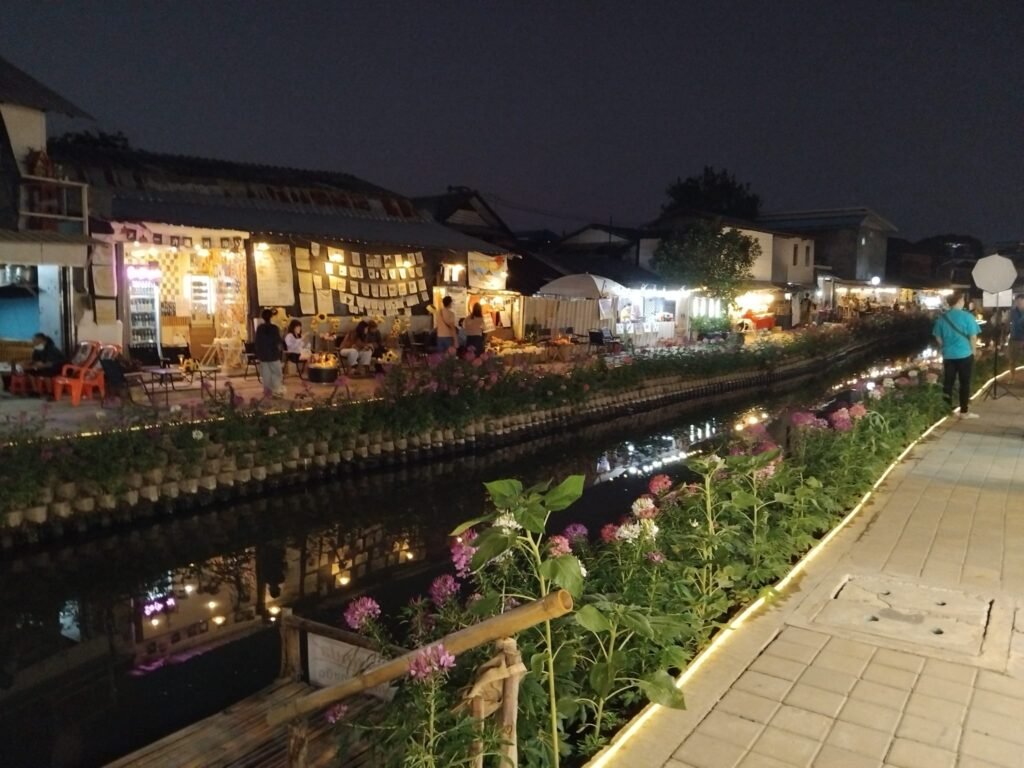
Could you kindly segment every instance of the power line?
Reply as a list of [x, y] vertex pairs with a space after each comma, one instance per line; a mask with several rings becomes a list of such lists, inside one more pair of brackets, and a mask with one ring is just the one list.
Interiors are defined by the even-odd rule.
[[[519, 211], [525, 212], [560, 220], [571, 220], [587, 224], [594, 223], [599, 223], [606, 217], [600, 216], [586, 216], [574, 213], [561, 212], [537, 207], [511, 201], [493, 192], [487, 191], [480, 191], [488, 201], [492, 201], [504, 207]], [[633, 224], [620, 224], [616, 226], [637, 227], [643, 226], [639, 223]]]

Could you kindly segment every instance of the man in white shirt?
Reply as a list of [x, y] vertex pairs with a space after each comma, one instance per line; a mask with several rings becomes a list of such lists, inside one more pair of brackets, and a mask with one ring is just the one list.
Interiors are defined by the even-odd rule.
[[437, 336], [437, 345], [440, 352], [446, 353], [448, 349], [454, 346], [457, 333], [457, 327], [455, 315], [451, 308], [453, 301], [450, 296], [445, 296], [442, 302], [442, 308], [435, 316], [435, 328]]

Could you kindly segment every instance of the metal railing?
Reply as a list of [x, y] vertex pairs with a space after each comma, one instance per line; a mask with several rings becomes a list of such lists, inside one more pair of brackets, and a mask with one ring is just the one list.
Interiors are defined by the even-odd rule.
[[88, 184], [54, 178], [25, 175], [21, 177], [19, 196], [19, 228], [24, 231], [57, 231], [69, 234], [86, 234], [89, 213], [88, 202]]

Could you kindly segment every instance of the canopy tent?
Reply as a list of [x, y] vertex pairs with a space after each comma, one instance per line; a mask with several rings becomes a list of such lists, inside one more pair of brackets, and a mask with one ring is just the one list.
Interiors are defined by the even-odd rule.
[[565, 298], [573, 298], [594, 299], [607, 298], [627, 293], [627, 289], [620, 284], [607, 278], [587, 273], [564, 276], [548, 283], [537, 292], [537, 296], [555, 296]]

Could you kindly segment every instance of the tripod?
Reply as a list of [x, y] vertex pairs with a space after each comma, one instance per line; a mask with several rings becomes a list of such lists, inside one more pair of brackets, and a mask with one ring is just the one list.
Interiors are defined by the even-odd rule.
[[983, 399], [990, 399], [995, 400], [1007, 395], [1019, 400], [1019, 395], [1009, 390], [1005, 385], [1001, 384], [998, 378], [1000, 372], [999, 363], [999, 349], [1001, 345], [1003, 337], [1003, 333], [1001, 319], [1001, 315], [998, 306], [993, 316], [996, 327], [993, 362], [993, 376], [991, 385], [986, 390]]

